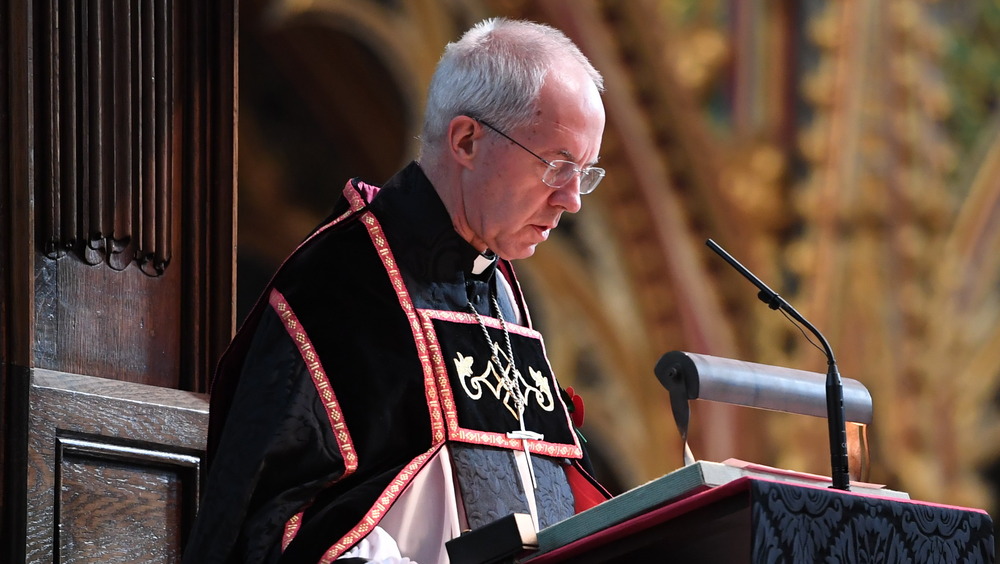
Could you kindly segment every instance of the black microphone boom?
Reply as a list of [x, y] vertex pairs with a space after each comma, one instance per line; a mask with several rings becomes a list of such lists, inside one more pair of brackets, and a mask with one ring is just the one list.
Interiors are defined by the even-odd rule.
[[823, 335], [785, 300], [765, 284], [721, 247], [711, 239], [707, 239], [706, 245], [718, 254], [735, 269], [759, 289], [758, 298], [774, 310], [781, 309], [805, 327], [819, 339], [827, 358], [828, 365], [826, 385], [826, 399], [832, 471], [832, 488], [850, 491], [850, 483], [843, 385], [832, 349]]

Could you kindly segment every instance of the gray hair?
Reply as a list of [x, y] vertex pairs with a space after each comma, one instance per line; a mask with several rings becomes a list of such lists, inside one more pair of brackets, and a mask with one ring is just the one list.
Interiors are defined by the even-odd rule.
[[559, 30], [544, 24], [501, 18], [490, 18], [470, 28], [457, 42], [447, 44], [430, 84], [421, 140], [424, 147], [438, 143], [444, 136], [451, 119], [462, 114], [482, 119], [505, 131], [527, 124], [534, 115], [540, 91], [550, 68], [560, 61], [574, 61], [583, 67], [600, 92], [604, 92], [603, 78], [573, 42]]

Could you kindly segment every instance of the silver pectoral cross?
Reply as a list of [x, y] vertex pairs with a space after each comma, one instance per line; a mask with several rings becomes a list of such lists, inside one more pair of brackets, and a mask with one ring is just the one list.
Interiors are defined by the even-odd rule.
[[526, 457], [531, 481], [533, 489], [537, 489], [538, 487], [528, 446], [528, 440], [540, 440], [544, 438], [544, 434], [526, 430], [524, 422], [523, 411], [522, 409], [520, 420], [520, 430], [506, 433], [508, 438], [516, 439], [520, 439], [522, 443], [522, 447]]

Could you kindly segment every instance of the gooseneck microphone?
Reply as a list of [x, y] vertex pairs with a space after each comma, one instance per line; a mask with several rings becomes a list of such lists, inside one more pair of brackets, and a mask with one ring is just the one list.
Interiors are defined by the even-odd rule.
[[782, 310], [816, 336], [821, 343], [826, 356], [828, 365], [826, 385], [826, 398], [832, 473], [832, 488], [850, 491], [850, 483], [843, 385], [832, 349], [823, 335], [785, 300], [777, 293], [772, 290], [751, 272], [711, 239], [707, 239], [706, 245], [710, 248], [759, 289], [757, 297], [772, 310]]

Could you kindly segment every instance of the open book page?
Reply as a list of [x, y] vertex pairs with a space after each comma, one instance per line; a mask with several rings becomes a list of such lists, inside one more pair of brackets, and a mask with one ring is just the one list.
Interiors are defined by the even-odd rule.
[[[823, 486], [829, 485], [831, 481], [829, 477], [820, 475], [773, 467], [765, 465], [749, 462], [734, 458], [723, 460], [722, 464], [744, 470], [747, 475], [754, 475], [762, 477], [770, 477], [777, 480], [789, 479], [798, 483], [805, 483], [814, 482], [814, 485]], [[906, 493], [886, 489], [886, 485], [857, 481], [851, 481], [852, 489], [870, 490], [874, 491], [883, 490], [885, 495], [896, 498], [902, 497], [909, 498]]]

